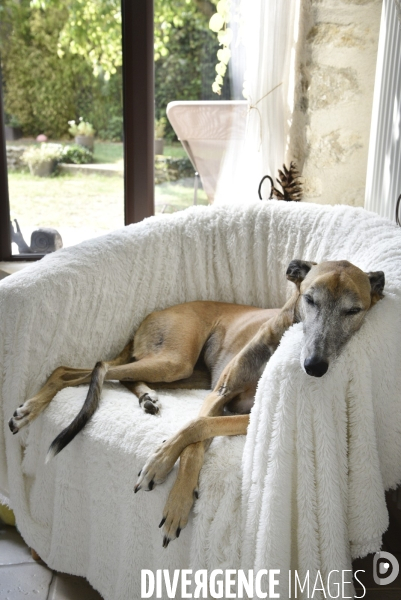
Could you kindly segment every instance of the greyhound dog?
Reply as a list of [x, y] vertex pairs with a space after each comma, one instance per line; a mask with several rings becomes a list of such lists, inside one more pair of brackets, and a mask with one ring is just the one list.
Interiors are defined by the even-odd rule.
[[198, 497], [198, 479], [205, 452], [214, 436], [246, 434], [258, 380], [267, 362], [278, 346], [283, 333], [293, 324], [302, 321], [305, 341], [301, 355], [301, 366], [308, 375], [321, 378], [349, 339], [361, 326], [367, 311], [382, 297], [385, 279], [382, 271], [366, 273], [347, 261], [332, 261], [319, 264], [295, 259], [288, 266], [286, 277], [295, 284], [295, 291], [281, 309], [262, 309], [248, 306], [206, 301], [190, 302], [150, 314], [140, 325], [133, 339], [113, 361], [98, 362], [93, 370], [58, 367], [41, 390], [17, 409], [8, 424], [14, 434], [32, 420], [45, 408], [58, 391], [66, 387], [90, 383], [88, 394], [79, 415], [54, 440], [49, 449], [47, 460], [62, 450], [82, 429], [98, 407], [103, 383], [107, 380], [119, 380], [138, 397], [140, 405], [146, 413], [157, 414], [161, 411], [156, 393], [146, 385], [151, 383], [158, 387], [208, 388], [213, 390], [206, 397], [198, 417], [164, 443], [149, 459], [138, 475], [135, 493], [142, 489], [151, 490], [165, 479], [180, 456], [177, 479], [169, 495], [160, 525], [163, 529], [163, 546], [178, 537], [188, 518], [194, 499]]

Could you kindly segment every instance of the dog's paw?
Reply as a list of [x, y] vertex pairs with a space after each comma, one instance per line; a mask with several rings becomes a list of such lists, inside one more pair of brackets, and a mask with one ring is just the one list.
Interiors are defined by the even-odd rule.
[[173, 468], [178, 456], [171, 451], [168, 443], [164, 444], [150, 457], [138, 475], [138, 479], [134, 489], [135, 494], [142, 489], [146, 491], [151, 491], [154, 487], [156, 485], [163, 483], [167, 476]]
[[21, 428], [28, 424], [30, 420], [30, 412], [26, 404], [22, 404], [16, 409], [8, 423], [10, 430], [13, 434], [17, 434]]
[[143, 409], [145, 413], [155, 415], [159, 415], [161, 406], [157, 394], [153, 391], [147, 392], [141, 395], [139, 399], [139, 403], [141, 408]]
[[182, 530], [187, 525], [190, 512], [196, 498], [198, 498], [198, 490], [189, 488], [183, 483], [177, 481], [170, 492], [168, 499], [163, 512], [163, 518], [159, 525], [162, 529], [163, 539], [162, 545], [165, 549], [173, 539], [178, 538]]

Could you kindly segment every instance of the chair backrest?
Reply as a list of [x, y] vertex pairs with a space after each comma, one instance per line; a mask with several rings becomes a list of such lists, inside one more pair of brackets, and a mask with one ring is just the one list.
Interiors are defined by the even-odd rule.
[[231, 143], [240, 145], [245, 136], [247, 113], [247, 101], [175, 101], [169, 103], [166, 110], [169, 121], [186, 151], [195, 169], [200, 175], [204, 189], [210, 202], [213, 201], [224, 154]]

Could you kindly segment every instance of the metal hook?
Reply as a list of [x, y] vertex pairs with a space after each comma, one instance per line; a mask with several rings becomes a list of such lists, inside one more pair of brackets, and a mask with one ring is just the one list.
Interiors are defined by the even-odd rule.
[[261, 191], [262, 185], [265, 179], [269, 179], [271, 184], [271, 190], [270, 194], [269, 199], [272, 199], [273, 197], [274, 184], [273, 180], [269, 175], [265, 175], [260, 182], [258, 189], [258, 194], [261, 201], [263, 199], [261, 193]]
[[401, 221], [399, 213], [399, 208], [401, 200], [401, 194], [400, 194], [397, 200], [396, 207], [395, 216], [397, 225], [401, 227]]

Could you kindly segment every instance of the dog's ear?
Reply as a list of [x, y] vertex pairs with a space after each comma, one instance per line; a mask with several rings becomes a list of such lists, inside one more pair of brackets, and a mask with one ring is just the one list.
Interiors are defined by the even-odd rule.
[[367, 275], [369, 279], [371, 288], [371, 307], [382, 298], [384, 297], [383, 291], [385, 284], [385, 276], [383, 271], [378, 271], [376, 272], [368, 272]]
[[318, 263], [294, 259], [290, 263], [287, 269], [286, 274], [287, 279], [299, 286], [311, 269], [311, 268]]

